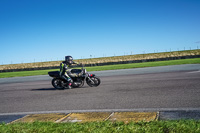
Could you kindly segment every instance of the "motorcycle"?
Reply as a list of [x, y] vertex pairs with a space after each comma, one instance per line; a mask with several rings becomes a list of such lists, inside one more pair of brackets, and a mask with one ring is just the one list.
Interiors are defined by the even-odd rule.
[[[72, 86], [71, 84], [72, 88], [79, 88], [83, 86], [85, 81], [86, 81], [87, 84], [91, 87], [95, 87], [99, 86], [101, 82], [100, 78], [96, 77], [96, 75], [94, 74], [89, 74], [83, 66], [82, 65], [82, 69], [71, 69], [71, 73], [75, 73], [75, 74], [80, 76], [75, 77], [70, 77], [73, 81]], [[51, 82], [53, 87], [57, 89], [63, 89], [68, 88], [68, 84], [67, 81], [66, 81], [61, 77], [60, 76], [60, 72], [58, 71], [52, 71], [47, 73], [50, 75], [48, 76], [53, 77], [53, 78]]]

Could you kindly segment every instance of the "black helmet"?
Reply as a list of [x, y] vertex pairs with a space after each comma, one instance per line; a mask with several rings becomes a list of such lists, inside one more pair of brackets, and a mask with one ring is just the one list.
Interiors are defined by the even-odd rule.
[[65, 62], [69, 65], [73, 64], [73, 60], [72, 56], [65, 56]]

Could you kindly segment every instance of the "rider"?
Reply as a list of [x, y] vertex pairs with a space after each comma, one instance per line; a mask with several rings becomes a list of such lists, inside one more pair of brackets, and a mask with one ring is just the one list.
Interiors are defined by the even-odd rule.
[[71, 84], [72, 86], [73, 80], [69, 77], [74, 77], [77, 75], [72, 73], [71, 74], [71, 69], [69, 69], [69, 65], [70, 66], [73, 64], [78, 64], [74, 62], [72, 56], [65, 56], [65, 62], [64, 60], [61, 64], [60, 62], [60, 75], [63, 79], [67, 81], [68, 85], [68, 88], [71, 89]]

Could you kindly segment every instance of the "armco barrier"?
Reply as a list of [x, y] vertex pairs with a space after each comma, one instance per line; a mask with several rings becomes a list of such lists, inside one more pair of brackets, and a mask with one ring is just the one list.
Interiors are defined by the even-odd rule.
[[[200, 55], [189, 55], [191, 56], [186, 56], [170, 57], [162, 58], [150, 59], [134, 60], [127, 61], [111, 62], [102, 63], [88, 64], [84, 64], [85, 67], [99, 66], [110, 65], [121, 64], [136, 63], [148, 62], [161, 61], [174, 60], [185, 59], [196, 58], [200, 58]], [[55, 69], [59, 69], [59, 63], [58, 66], [44, 67], [31, 68], [15, 69], [0, 70], [0, 73], [5, 72], [10, 72], [25, 71], [41, 70]], [[77, 67], [76, 65], [72, 67]]]

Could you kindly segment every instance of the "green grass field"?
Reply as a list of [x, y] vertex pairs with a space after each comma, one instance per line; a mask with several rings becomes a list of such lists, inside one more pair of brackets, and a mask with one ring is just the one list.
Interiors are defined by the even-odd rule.
[[77, 123], [63, 123], [43, 122], [24, 123], [4, 124], [0, 124], [0, 133], [86, 133], [90, 132], [95, 133], [199, 133], [200, 131], [200, 121], [190, 120], [178, 120], [176, 121], [161, 121], [141, 122], [136, 122], [138, 123], [133, 122], [126, 124], [122, 122], [112, 122], [108, 121], [100, 122]]
[[[100, 66], [90, 67], [86, 67], [87, 71], [97, 71], [110, 70], [123, 69], [138, 68], [149, 67], [162, 66], [173, 65], [190, 64], [200, 64], [200, 58], [195, 58], [191, 59], [183, 59], [179, 60], [161, 61], [153, 62], [135, 63], [126, 64], [110, 65]], [[49, 71], [56, 71], [59, 69], [52, 69], [48, 70], [44, 70], [26, 71], [12, 72], [8, 72], [0, 73], [0, 78], [15, 77], [29, 76], [42, 75], [47, 75]]]

